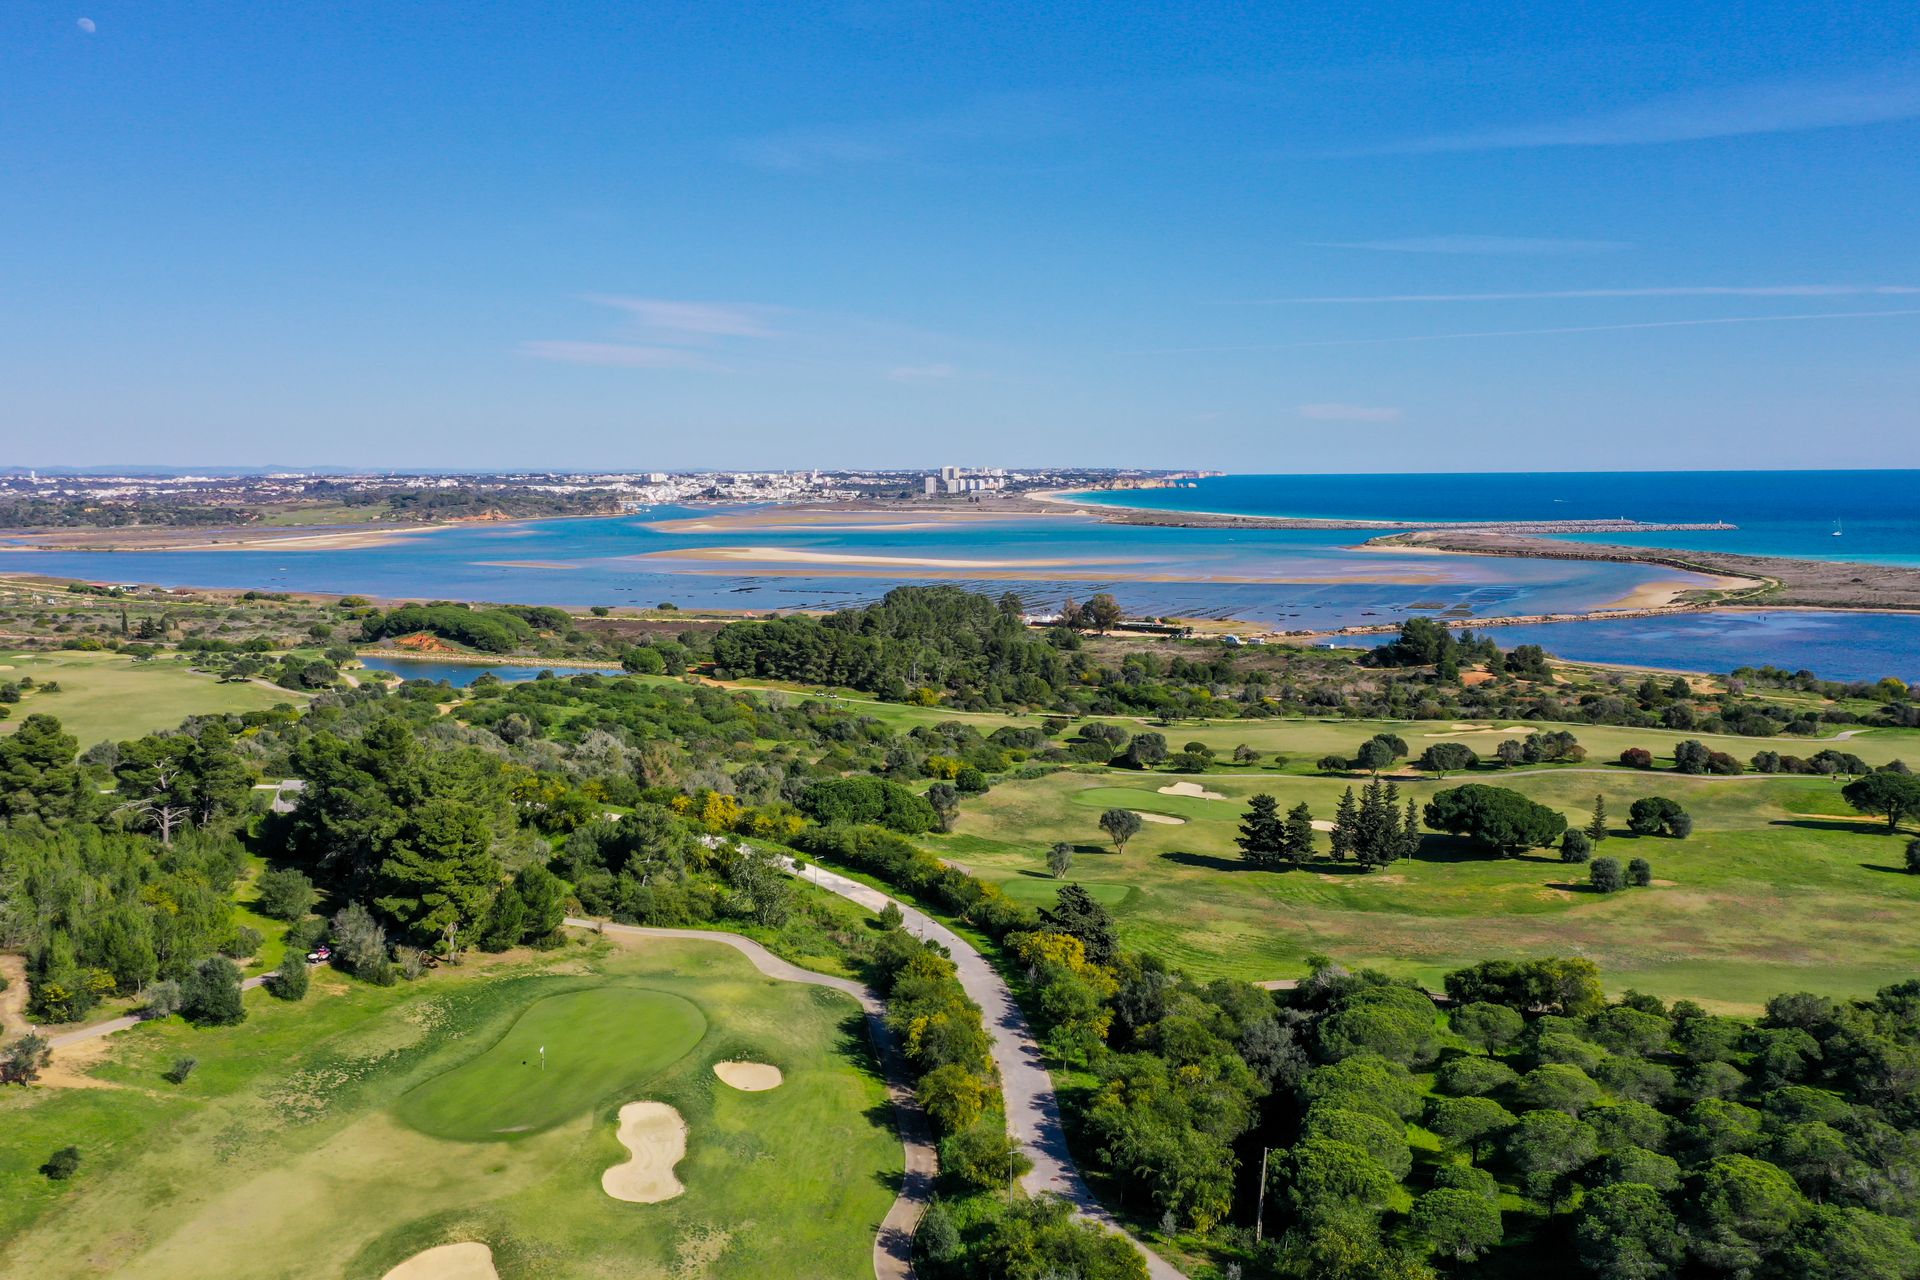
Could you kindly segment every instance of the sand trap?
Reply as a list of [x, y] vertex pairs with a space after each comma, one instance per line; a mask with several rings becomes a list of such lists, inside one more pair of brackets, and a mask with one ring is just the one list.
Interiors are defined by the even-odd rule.
[[1313, 819], [1310, 824], [1313, 830], [1320, 832], [1329, 832], [1333, 831], [1335, 827], [1335, 823], [1331, 820], [1319, 819]]
[[766, 1091], [779, 1087], [783, 1082], [783, 1075], [779, 1068], [768, 1064], [740, 1061], [722, 1061], [714, 1064], [713, 1071], [718, 1078], [730, 1086], [741, 1091], [754, 1092]]
[[417, 1254], [385, 1273], [383, 1280], [499, 1280], [488, 1245], [477, 1242], [462, 1242], [433, 1247]]
[[665, 1104], [646, 1100], [624, 1104], [619, 1113], [618, 1139], [632, 1154], [628, 1162], [608, 1168], [602, 1175], [603, 1190], [613, 1198], [634, 1203], [656, 1203], [681, 1195], [685, 1189], [674, 1174], [674, 1166], [685, 1156], [687, 1127], [677, 1110]]
[[1163, 825], [1184, 825], [1186, 820], [1180, 817], [1138, 810], [1133, 810], [1134, 814], [1146, 822]]
[[1158, 788], [1160, 794], [1214, 800], [1224, 800], [1228, 798], [1223, 794], [1206, 789], [1196, 782], [1182, 781]]

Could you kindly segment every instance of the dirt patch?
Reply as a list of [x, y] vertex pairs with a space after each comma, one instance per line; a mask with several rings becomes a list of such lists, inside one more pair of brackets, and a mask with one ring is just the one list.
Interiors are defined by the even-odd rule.
[[1668, 879], [1662, 879], [1657, 878], [1650, 880], [1649, 885], [1656, 887], [1669, 887], [1673, 886], [1678, 882]]
[[713, 1064], [714, 1074], [726, 1084], [738, 1090], [749, 1092], [767, 1091], [779, 1087], [783, 1081], [783, 1075], [779, 1068], [768, 1064], [740, 1061], [724, 1061]]
[[675, 1108], [648, 1100], [624, 1104], [619, 1113], [618, 1139], [632, 1153], [628, 1161], [603, 1171], [602, 1188], [612, 1198], [635, 1203], [656, 1203], [677, 1197], [686, 1190], [674, 1174], [674, 1167], [686, 1154], [687, 1126]]
[[1159, 794], [1214, 800], [1226, 800], [1226, 795], [1206, 789], [1196, 782], [1182, 781], [1158, 788]]
[[477, 1242], [462, 1242], [433, 1247], [414, 1256], [385, 1273], [383, 1280], [499, 1280], [488, 1245]]
[[1132, 810], [1135, 814], [1145, 822], [1163, 825], [1185, 825], [1186, 819], [1175, 816], [1139, 810]]
[[17, 955], [0, 955], [0, 976], [7, 984], [5, 990], [0, 992], [0, 1040], [26, 1033], [29, 1029], [24, 1012], [29, 993], [24, 957]]

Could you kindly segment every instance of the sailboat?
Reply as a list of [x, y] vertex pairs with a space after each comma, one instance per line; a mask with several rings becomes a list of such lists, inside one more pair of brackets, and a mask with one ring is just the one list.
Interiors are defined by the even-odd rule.
[[1837, 518], [1834, 522], [1835, 526], [1830, 535], [1834, 537], [1839, 537], [1843, 536], [1842, 522]]

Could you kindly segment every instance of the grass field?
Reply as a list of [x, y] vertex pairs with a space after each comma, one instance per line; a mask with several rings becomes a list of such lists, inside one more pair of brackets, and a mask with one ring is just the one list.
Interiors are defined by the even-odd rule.
[[[1275, 794], [1283, 810], [1304, 800], [1318, 819], [1331, 818], [1340, 792], [1361, 780], [1304, 775], [1290, 770], [1225, 771], [1189, 778], [1228, 798], [1219, 801], [1158, 793], [1177, 776], [1097, 768], [1002, 784], [965, 804], [954, 835], [927, 838], [936, 849], [1027, 902], [1046, 903], [1057, 885], [1045, 872], [1045, 851], [1058, 839], [1077, 845], [1071, 873], [1115, 909], [1125, 940], [1196, 972], [1257, 980], [1301, 976], [1306, 955], [1317, 952], [1435, 983], [1446, 970], [1492, 956], [1571, 954], [1594, 958], [1614, 991], [1630, 987], [1748, 1010], [1783, 989], [1859, 995], [1920, 971], [1920, 878], [1901, 873], [1904, 838], [1850, 812], [1834, 780], [1784, 777], [1698, 778], [1601, 766], [1474, 776], [1475, 780], [1513, 787], [1584, 825], [1596, 793], [1605, 796], [1614, 831], [1601, 856], [1649, 858], [1657, 884], [1609, 896], [1586, 888], [1586, 868], [1562, 864], [1550, 850], [1517, 859], [1489, 859], [1442, 835], [1428, 834], [1419, 857], [1371, 874], [1331, 864], [1283, 872], [1248, 870], [1233, 842], [1247, 798], [1260, 791]], [[1670, 795], [1694, 814], [1696, 833], [1685, 841], [1628, 837], [1623, 822], [1633, 798]], [[1149, 823], [1117, 854], [1095, 823], [1108, 806], [1182, 818], [1180, 825]], [[1399, 780], [1403, 793], [1422, 801], [1459, 778]], [[1313, 725], [1297, 755], [1311, 760], [1327, 734]], [[1370, 729], [1341, 726], [1348, 750]], [[1285, 742], [1284, 726], [1270, 725], [1263, 736]]]
[[302, 694], [251, 683], [221, 683], [211, 676], [190, 670], [188, 664], [170, 655], [142, 663], [118, 654], [65, 651], [0, 651], [0, 680], [15, 681], [26, 675], [41, 684], [58, 681], [59, 692], [29, 691], [21, 702], [13, 705], [11, 719], [0, 722], [0, 732], [8, 732], [29, 714], [53, 714], [84, 748], [104, 740], [123, 740], [162, 729], [174, 729], [189, 715], [264, 710], [282, 703], [298, 706], [306, 700]]
[[[836, 993], [765, 979], [731, 948], [693, 941], [619, 945], [596, 939], [533, 960], [437, 970], [427, 981], [380, 990], [323, 974], [306, 1002], [290, 1006], [253, 991], [242, 1027], [197, 1031], [172, 1020], [114, 1037], [90, 1076], [98, 1087], [9, 1089], [0, 1099], [0, 1275], [373, 1279], [425, 1247], [460, 1240], [486, 1241], [502, 1277], [848, 1277], [867, 1273], [874, 1234], [894, 1195], [902, 1155], [855, 1003]], [[690, 1127], [686, 1156], [674, 1170], [686, 1193], [660, 1204], [621, 1203], [600, 1190], [600, 1172], [628, 1158], [614, 1134], [619, 1106], [644, 1097], [674, 1106]], [[710, 1066], [732, 1058], [772, 1063], [786, 1080], [768, 1093], [742, 1093], [718, 1082]], [[69, 1183], [52, 1183], [33, 1171], [54, 1149], [72, 1143], [82, 1149], [82, 1171]], [[168, 1085], [160, 1074], [182, 1052], [202, 1061], [186, 1085]], [[547, 1093], [518, 1055], [542, 1042], [548, 1050]]]
[[405, 1124], [433, 1136], [468, 1142], [513, 1139], [544, 1131], [590, 1110], [597, 1101], [637, 1089], [700, 1042], [707, 1024], [698, 1006], [681, 996], [641, 988], [603, 987], [548, 997], [531, 1004], [496, 1043], [480, 1054], [402, 1096], [393, 1111]]

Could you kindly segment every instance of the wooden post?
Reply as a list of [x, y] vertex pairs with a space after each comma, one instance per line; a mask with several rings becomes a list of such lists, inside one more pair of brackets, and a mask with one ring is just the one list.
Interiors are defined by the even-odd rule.
[[1263, 1221], [1268, 1165], [1269, 1148], [1263, 1146], [1256, 1206], [1255, 1239], [1257, 1244], [1263, 1237]]

